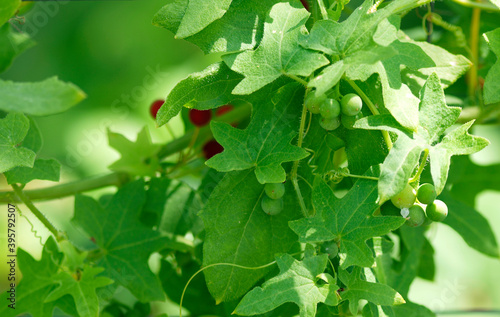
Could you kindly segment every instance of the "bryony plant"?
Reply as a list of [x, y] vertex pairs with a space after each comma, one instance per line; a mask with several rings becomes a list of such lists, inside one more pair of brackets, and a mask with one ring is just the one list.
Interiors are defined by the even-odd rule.
[[[59, 180], [59, 163], [38, 157], [42, 139], [33, 117], [61, 112], [81, 100], [84, 94], [76, 87], [53, 78], [39, 83], [14, 83], [0, 80], [0, 169], [13, 191], [0, 192], [0, 203], [23, 204], [51, 231], [39, 261], [20, 249], [18, 259], [23, 278], [17, 287], [17, 308], [0, 307], [1, 317], [28, 313], [36, 317], [52, 316], [56, 308], [70, 316], [166, 316], [149, 305], [154, 301], [178, 302], [183, 316], [243, 316], [435, 316], [435, 312], [409, 298], [409, 287], [417, 277], [433, 281], [435, 269], [433, 247], [426, 233], [429, 227], [451, 226], [473, 249], [498, 259], [498, 244], [489, 223], [474, 207], [475, 196], [484, 189], [499, 189], [499, 166], [479, 167], [466, 158], [490, 144], [485, 138], [468, 134], [473, 125], [498, 120], [500, 81], [499, 62], [487, 64], [478, 54], [478, 33], [458, 52], [443, 41], [433, 40], [429, 25], [462, 37], [461, 27], [447, 22], [433, 11], [434, 5], [444, 10], [458, 10], [451, 0], [430, 5], [430, 0], [365, 1], [357, 7], [346, 0], [175, 0], [165, 5], [153, 18], [153, 24], [171, 30], [177, 38], [191, 42], [207, 54], [219, 54], [221, 60], [179, 82], [165, 98], [147, 107], [159, 128], [165, 126], [172, 132], [168, 122], [178, 115], [187, 127], [183, 135], [166, 144], [153, 144], [146, 128], [140, 131], [135, 142], [109, 130], [109, 144], [122, 155], [111, 167], [112, 174], [36, 190], [24, 190], [24, 185], [34, 179]], [[76, 194], [72, 225], [81, 230], [88, 244], [75, 246], [74, 238], [57, 229], [32, 202], [41, 199], [52, 199]], [[405, 18], [415, 10], [425, 11], [426, 42], [406, 34]], [[493, 54], [500, 54], [500, 29], [486, 31], [484, 36]], [[96, 200], [81, 193], [106, 186], [118, 186], [117, 193]], [[17, 46], [27, 41], [5, 24], [0, 31], [0, 44], [8, 37], [17, 37]], [[498, 3], [466, 2], [472, 9], [499, 12]], [[1, 47], [0, 65], [9, 65], [17, 50]], [[445, 90], [474, 103], [448, 105]], [[121, 304], [119, 287], [127, 289], [135, 305]], [[159, 260], [154, 271], [147, 265], [153, 252]], [[484, 86], [480, 85], [477, 67], [483, 61]], [[480, 21], [475, 14], [471, 22], [477, 31]], [[460, 80], [468, 72], [467, 83]]]

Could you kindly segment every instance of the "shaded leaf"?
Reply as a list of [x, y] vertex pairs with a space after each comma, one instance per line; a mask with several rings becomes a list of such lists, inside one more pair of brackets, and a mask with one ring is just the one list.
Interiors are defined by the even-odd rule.
[[28, 35], [21, 33], [17, 33], [12, 31], [10, 25], [8, 23], [0, 27], [0, 73], [6, 70], [11, 64], [14, 58], [25, 50], [29, 48], [35, 44]]
[[29, 121], [27, 117], [20, 113], [8, 113], [6, 117], [0, 120], [0, 173], [3, 173], [17, 166], [32, 167], [34, 163], [36, 154], [29, 149], [21, 146], [20, 145], [28, 133], [29, 129]]
[[[492, 31], [485, 33], [484, 36], [489, 45], [491, 50], [495, 53], [497, 57], [497, 61], [491, 68], [486, 76], [483, 89], [484, 99], [485, 104], [488, 104], [500, 102], [500, 28], [499, 28]], [[497, 5], [499, 5], [500, 1], [497, 0]]]
[[60, 173], [61, 166], [59, 162], [53, 159], [36, 159], [32, 168], [28, 167], [16, 167], [4, 173], [9, 184], [19, 183], [22, 184], [26, 184], [31, 181], [37, 179], [42, 180], [59, 181]]

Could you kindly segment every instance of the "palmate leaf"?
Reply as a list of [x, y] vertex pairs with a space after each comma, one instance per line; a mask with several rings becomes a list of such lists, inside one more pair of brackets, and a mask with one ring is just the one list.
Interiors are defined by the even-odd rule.
[[[74, 306], [70, 298], [64, 297], [56, 301], [49, 302], [45, 302], [46, 298], [57, 285], [54, 278], [56, 277], [63, 259], [63, 254], [59, 251], [56, 243], [53, 237], [49, 237], [44, 246], [41, 260], [37, 261], [28, 253], [22, 249], [18, 249], [17, 257], [19, 268], [23, 275], [22, 279], [17, 286], [15, 290], [16, 294], [16, 300], [15, 309], [8, 307], [6, 302], [0, 308], [0, 315], [3, 317], [13, 317], [24, 313], [28, 313], [34, 317], [52, 317], [54, 308], [57, 306], [61, 308]], [[2, 298], [10, 298], [9, 293], [5, 292], [1, 294]], [[74, 308], [67, 312], [72, 313]]]
[[[401, 217], [372, 217], [373, 213], [379, 207], [375, 202], [377, 198], [377, 185], [375, 181], [362, 179], [357, 181], [349, 192], [341, 199], [336, 198], [333, 191], [324, 180], [318, 179], [314, 185], [312, 200], [316, 212], [315, 216], [290, 222], [290, 227], [297, 233], [300, 242], [320, 242], [334, 240], [341, 246], [339, 252], [341, 268], [346, 268], [352, 265], [371, 267], [374, 262], [372, 252], [365, 242], [369, 238], [386, 234], [399, 227], [406, 221]], [[373, 171], [369, 174], [374, 175]]]
[[279, 274], [265, 282], [261, 287], [256, 287], [245, 295], [236, 308], [234, 312], [239, 315], [246, 316], [266, 313], [288, 302], [292, 302], [298, 305], [300, 309], [300, 317], [312, 317], [316, 316], [317, 304], [322, 303], [333, 306], [338, 304], [336, 280], [331, 276], [324, 274], [326, 281], [322, 284], [317, 283], [326, 267], [328, 259], [326, 254], [316, 256], [306, 257], [303, 261], [299, 261], [287, 254], [275, 258], [280, 271]]
[[11, 184], [18, 183], [22, 184], [26, 184], [31, 181], [36, 179], [45, 180], [55, 181], [59, 181], [60, 173], [61, 166], [59, 162], [53, 159], [36, 159], [32, 168], [28, 167], [16, 167], [4, 173], [8, 183]]
[[[485, 79], [483, 94], [484, 94], [484, 100], [485, 104], [488, 104], [500, 102], [500, 28], [499, 28], [492, 31], [485, 33], [484, 36], [490, 47], [492, 51], [496, 54], [497, 58], [497, 62], [492, 66], [487, 75]], [[500, 5], [500, 1], [499, 0], [497, 5]]]
[[[217, 52], [233, 52], [248, 49], [252, 49], [258, 44], [262, 37], [263, 31], [264, 21], [272, 6], [279, 1], [275, 0], [249, 1], [247, 0], [233, 0], [227, 11], [221, 18], [214, 21], [198, 33], [185, 37], [184, 39], [198, 46], [207, 54]], [[164, 6], [155, 16], [153, 20], [153, 24], [167, 29], [174, 33], [177, 33], [185, 15], [190, 0], [177, 0]]]
[[[339, 24], [332, 21], [321, 21], [316, 23], [310, 34], [303, 43], [305, 47], [318, 50], [330, 55], [338, 56], [342, 59], [324, 69], [321, 74], [312, 80], [308, 86], [316, 88], [320, 93], [325, 92], [335, 86], [345, 73], [347, 79], [365, 81], [373, 74], [378, 73], [382, 86], [384, 105], [401, 125], [412, 130], [416, 130], [418, 123], [418, 98], [412, 94], [412, 89], [420, 84], [419, 77], [426, 77], [435, 71], [446, 81], [443, 85], [448, 86], [461, 76], [470, 67], [470, 62], [464, 57], [460, 55], [453, 55], [438, 47], [427, 43], [421, 43], [410, 40], [399, 28], [400, 20], [399, 16], [390, 16], [400, 8], [401, 1], [395, 2], [374, 13], [369, 12], [373, 1], [365, 1], [346, 21]], [[405, 82], [412, 86], [407, 86]]]
[[147, 127], [144, 127], [139, 133], [135, 142], [130, 141], [122, 135], [108, 130], [108, 135], [109, 145], [121, 154], [121, 158], [109, 166], [111, 170], [129, 173], [133, 175], [148, 176], [153, 176], [159, 167], [159, 162], [156, 155], [160, 149], [160, 145], [153, 144]]
[[240, 53], [223, 56], [223, 60], [235, 71], [246, 76], [233, 90], [233, 94], [249, 94], [256, 91], [280, 77], [287, 74], [291, 75], [308, 76], [317, 69], [329, 63], [328, 59], [321, 54], [301, 47], [297, 42], [300, 37], [307, 33], [305, 23], [310, 15], [299, 2], [295, 0], [291, 2], [282, 2], [274, 5], [266, 19], [263, 38], [257, 49]]
[[463, 155], [475, 153], [489, 144], [486, 139], [468, 134], [467, 132], [473, 121], [467, 123], [454, 130], [443, 137], [443, 132], [454, 124], [460, 113], [460, 108], [446, 107], [443, 89], [436, 74], [432, 74], [428, 79], [421, 92], [421, 100], [419, 112], [419, 123], [416, 133], [404, 128], [389, 115], [371, 116], [363, 118], [357, 121], [354, 126], [361, 129], [384, 130], [396, 133], [399, 137], [382, 165], [379, 183], [379, 196], [382, 203], [401, 191], [407, 183], [410, 176], [417, 164], [421, 153], [425, 150], [429, 151], [432, 177], [437, 193], [441, 193], [447, 180], [450, 163], [450, 157], [454, 155]]
[[157, 113], [157, 122], [158, 126], [162, 126], [179, 113], [183, 106], [189, 108], [194, 108], [200, 110], [206, 110], [215, 108], [229, 103], [236, 98], [230, 93], [241, 80], [243, 76], [231, 70], [222, 62], [211, 65], [201, 72], [192, 74], [188, 77], [177, 84], [169, 94], [164, 104]]
[[402, 296], [388, 285], [366, 281], [361, 279], [361, 267], [355, 266], [350, 274], [347, 270], [339, 269], [338, 275], [340, 280], [346, 287], [344, 291], [340, 292], [340, 294], [342, 301], [347, 300], [349, 301], [349, 309], [353, 315], [357, 315], [359, 302], [361, 300], [366, 300], [374, 304], [379, 305], [391, 306], [404, 304], [405, 302]]
[[71, 220], [96, 241], [101, 256], [94, 261], [96, 265], [105, 268], [102, 276], [108, 277], [127, 288], [141, 301], [163, 300], [164, 296], [157, 276], [150, 271], [148, 264], [148, 259], [151, 254], [164, 248], [171, 239], [160, 236], [159, 232], [151, 230], [140, 223], [139, 216], [145, 201], [146, 194], [143, 180], [138, 180], [122, 187], [112, 198], [106, 206], [102, 206], [92, 198], [81, 195], [75, 196], [75, 217]]
[[224, 151], [205, 162], [208, 166], [222, 172], [255, 168], [255, 173], [260, 183], [277, 183], [285, 181], [286, 177], [285, 169], [280, 165], [284, 162], [299, 160], [305, 158], [308, 154], [304, 149], [291, 145], [292, 139], [296, 136], [299, 126], [299, 115], [301, 109], [304, 91], [298, 84], [292, 83], [282, 87], [276, 92], [269, 96], [269, 100], [254, 104], [253, 114], [250, 123], [245, 130], [237, 129], [226, 123], [212, 122], [211, 127], [215, 139], [224, 147]]
[[81, 272], [81, 276], [76, 278], [67, 272], [61, 272], [53, 277], [54, 282], [61, 284], [46, 297], [45, 302], [51, 302], [60, 298], [65, 295], [71, 295], [74, 299], [78, 314], [81, 317], [99, 317], [99, 299], [96, 293], [96, 289], [113, 283], [113, 280], [108, 278], [96, 275], [102, 272], [105, 269], [98, 267], [93, 267], [85, 265]]
[[27, 135], [30, 128], [30, 122], [27, 117], [20, 113], [8, 113], [6, 117], [0, 120], [0, 173], [3, 173], [17, 166], [32, 167], [34, 163], [36, 154], [31, 150], [21, 145], [21, 143]]
[[2, 97], [0, 100], [0, 110], [8, 111], [20, 111], [26, 114], [41, 116], [49, 115], [59, 113], [67, 110], [81, 101], [87, 96], [76, 86], [70, 83], [66, 83], [61, 81], [55, 77], [53, 77], [40, 82], [28, 83], [15, 83], [11, 81], [6, 81], [0, 80], [0, 94]]
[[[258, 182], [252, 170], [228, 173], [216, 186], [200, 215], [203, 220], [206, 231], [206, 237], [203, 247], [203, 266], [218, 263], [231, 263], [251, 267], [256, 267], [272, 262], [277, 253], [287, 253], [296, 242], [297, 236], [288, 228], [288, 222], [300, 217], [300, 207], [293, 190], [291, 182], [285, 183], [284, 209], [280, 214], [273, 216], [268, 215], [261, 209], [261, 199], [265, 194], [263, 185]], [[204, 271], [208, 288], [217, 303], [238, 299], [248, 291], [252, 286], [269, 272], [269, 268], [254, 270], [247, 270], [230, 266], [221, 265], [209, 268]]]

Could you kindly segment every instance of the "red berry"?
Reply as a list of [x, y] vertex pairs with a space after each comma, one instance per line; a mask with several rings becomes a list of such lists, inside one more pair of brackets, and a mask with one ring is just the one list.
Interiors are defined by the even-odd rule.
[[189, 117], [192, 124], [198, 127], [204, 126], [205, 125], [209, 123], [211, 119], [212, 113], [210, 110], [201, 110], [191, 109], [189, 112]]
[[212, 141], [208, 141], [203, 147], [203, 152], [206, 159], [209, 159], [219, 153], [223, 152], [224, 148], [215, 140], [210, 140]]
[[222, 115], [232, 110], [233, 110], [234, 106], [230, 104], [229, 104], [221, 106], [217, 109], [215, 114], [217, 117]]
[[156, 119], [157, 113], [161, 107], [164, 103], [164, 100], [157, 100], [153, 102], [150, 107], [150, 113], [153, 118]]
[[302, 4], [306, 10], [310, 11], [310, 9], [309, 5], [308, 0], [300, 0]]

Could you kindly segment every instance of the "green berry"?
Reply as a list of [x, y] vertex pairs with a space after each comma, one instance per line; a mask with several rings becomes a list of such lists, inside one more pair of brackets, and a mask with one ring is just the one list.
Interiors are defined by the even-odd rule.
[[264, 189], [267, 196], [272, 199], [279, 199], [284, 196], [285, 191], [285, 187], [283, 183], [269, 183], [265, 185]]
[[433, 185], [429, 183], [425, 183], [425, 184], [420, 185], [417, 191], [417, 197], [418, 201], [422, 203], [427, 205], [430, 204], [436, 199], [437, 195], [434, 185]]
[[425, 222], [426, 218], [426, 216], [423, 208], [419, 205], [415, 204], [409, 208], [409, 214], [407, 218], [406, 224], [410, 226], [411, 227], [416, 227], [420, 226]]
[[307, 108], [311, 113], [316, 114], [320, 113], [320, 107], [323, 102], [325, 102], [326, 98], [327, 98], [325, 94], [318, 95], [315, 91], [311, 91], [313, 92], [308, 93], [305, 99], [305, 104]]
[[328, 98], [320, 106], [320, 113], [323, 118], [328, 119], [332, 119], [338, 117], [340, 114], [340, 105], [338, 101], [334, 99]]
[[399, 193], [393, 197], [391, 198], [391, 202], [397, 207], [401, 209], [404, 208], [410, 208], [415, 203], [416, 199], [416, 194], [415, 190], [411, 185], [407, 184], [406, 184], [405, 188]]
[[325, 118], [321, 118], [320, 122], [320, 126], [326, 130], [333, 130], [337, 129], [340, 125], [341, 123], [339, 118], [337, 117], [330, 119]]
[[448, 213], [448, 208], [446, 204], [443, 201], [439, 200], [434, 200], [434, 202], [428, 205], [427, 204], [426, 211], [427, 217], [431, 220], [436, 222], [440, 222], [444, 220], [447, 217]]
[[322, 244], [321, 248], [322, 252], [328, 254], [329, 258], [332, 259], [337, 256], [339, 249], [337, 243], [333, 240], [329, 241], [328, 241]]
[[269, 198], [266, 194], [266, 196], [263, 196], [261, 202], [261, 206], [264, 212], [269, 215], [273, 216], [279, 214], [283, 209], [283, 200], [281, 199], [273, 199]]
[[347, 94], [342, 98], [341, 102], [341, 106], [342, 114], [349, 116], [354, 116], [360, 112], [362, 108], [362, 101], [360, 97], [358, 95], [354, 94]]

